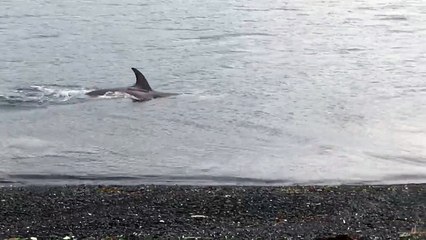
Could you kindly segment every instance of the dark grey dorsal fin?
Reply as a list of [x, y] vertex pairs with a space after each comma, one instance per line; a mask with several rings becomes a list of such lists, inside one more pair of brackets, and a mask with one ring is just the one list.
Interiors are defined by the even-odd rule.
[[148, 91], [152, 91], [152, 90], [148, 82], [145, 77], [140, 71], [135, 68], [132, 68], [133, 72], [134, 71], [136, 78], [136, 82], [134, 86], [135, 87], [143, 89]]

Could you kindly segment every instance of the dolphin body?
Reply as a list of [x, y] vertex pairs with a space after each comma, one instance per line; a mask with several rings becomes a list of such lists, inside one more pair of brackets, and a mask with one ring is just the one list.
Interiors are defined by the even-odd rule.
[[144, 75], [140, 71], [135, 68], [131, 68], [135, 74], [136, 78], [136, 82], [133, 86], [121, 88], [116, 88], [102, 89], [91, 91], [85, 94], [93, 97], [102, 96], [108, 93], [118, 92], [122, 93], [126, 93], [132, 96], [134, 101], [145, 101], [150, 100], [155, 98], [166, 97], [170, 96], [177, 95], [177, 93], [169, 93], [154, 91], [150, 86]]

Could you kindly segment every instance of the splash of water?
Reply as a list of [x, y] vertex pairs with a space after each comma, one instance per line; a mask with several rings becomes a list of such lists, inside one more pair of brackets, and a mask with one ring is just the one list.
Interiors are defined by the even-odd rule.
[[14, 90], [7, 94], [0, 94], [0, 108], [5, 108], [22, 109], [46, 107], [50, 105], [71, 104], [82, 101], [82, 100], [87, 98], [85, 95], [89, 90], [76, 86], [70, 86], [48, 85], [44, 86], [34, 85], [33, 86], [18, 88]]

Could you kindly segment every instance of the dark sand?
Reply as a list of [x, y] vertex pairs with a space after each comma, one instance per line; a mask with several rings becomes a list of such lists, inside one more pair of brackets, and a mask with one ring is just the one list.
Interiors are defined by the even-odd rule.
[[360, 186], [250, 187], [226, 187], [178, 186], [74, 186], [52, 187], [45, 186], [15, 187], [0, 187], [0, 239], [16, 237], [61, 238], [72, 235], [79, 239], [90, 237], [96, 239], [121, 236], [125, 239], [155, 238], [164, 239], [170, 238], [209, 239], [222, 239], [226, 238], [241, 239], [253, 238], [260, 239], [400, 239], [402, 232], [409, 232], [416, 227], [417, 231], [424, 231], [426, 224], [426, 184], [418, 185]]

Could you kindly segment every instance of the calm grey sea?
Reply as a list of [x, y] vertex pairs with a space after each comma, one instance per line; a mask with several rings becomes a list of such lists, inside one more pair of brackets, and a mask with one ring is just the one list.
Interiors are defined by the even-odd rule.
[[[0, 11], [0, 178], [1, 184], [128, 184], [151, 183], [180, 184], [230, 184], [245, 185], [372, 183], [395, 183], [426, 182], [426, 2], [421, 0], [390, 0], [326, 1], [226, 0], [204, 1], [194, 0], [98, 1], [2, 0]], [[182, 95], [135, 104], [128, 96], [116, 95], [92, 99], [83, 94], [91, 89], [133, 85], [134, 77], [130, 67], [140, 68], [155, 90], [181, 93]]]

